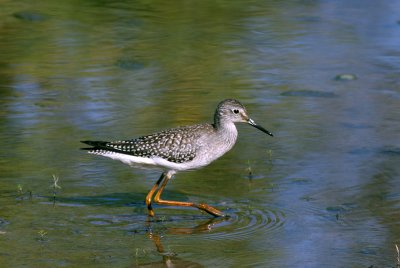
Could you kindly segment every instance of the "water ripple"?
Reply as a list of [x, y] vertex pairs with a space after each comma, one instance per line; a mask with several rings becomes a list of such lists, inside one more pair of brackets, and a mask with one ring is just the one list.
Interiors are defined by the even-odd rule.
[[217, 223], [212, 226], [211, 230], [207, 236], [208, 239], [226, 239], [245, 240], [259, 232], [265, 234], [273, 232], [282, 227], [285, 222], [285, 213], [277, 209], [267, 208], [250, 207], [246, 204], [238, 206], [233, 210], [229, 212], [230, 217], [226, 221]]
[[[205, 214], [182, 214], [166, 215], [165, 210], [157, 209], [161, 212], [154, 218], [150, 218], [143, 214], [137, 215], [121, 215], [117, 216], [105, 215], [91, 215], [87, 217], [92, 225], [101, 225], [118, 226], [126, 230], [134, 230], [134, 233], [140, 233], [153, 232], [177, 235], [200, 235], [203, 239], [214, 240], [223, 240], [227, 239], [240, 240], [246, 240], [252, 237], [258, 233], [263, 235], [274, 232], [281, 228], [285, 222], [286, 216], [284, 212], [278, 209], [269, 207], [259, 207], [251, 206], [246, 203], [234, 203], [227, 212], [229, 217], [211, 218]], [[175, 214], [178, 211], [174, 210]]]

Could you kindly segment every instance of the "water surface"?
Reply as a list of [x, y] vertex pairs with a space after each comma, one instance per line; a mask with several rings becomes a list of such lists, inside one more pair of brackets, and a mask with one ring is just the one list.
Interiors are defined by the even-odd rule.
[[[400, 245], [400, 146], [399, 19], [400, 5], [393, 1], [353, 1], [203, 1], [199, 2], [129, 1], [110, 2], [94, 1], [79, 2], [75, 1], [3, 1], [0, 16], [0, 230], [0, 267], [153, 267], [169, 261], [185, 267], [397, 267], [395, 244]], [[148, 219], [144, 198], [160, 174], [156, 171], [132, 169], [118, 162], [89, 155], [79, 150], [79, 140], [129, 139], [169, 127], [211, 121], [217, 103], [224, 98], [236, 98], [245, 104], [253, 119], [276, 135], [272, 138], [249, 126], [239, 125], [239, 140], [233, 150], [206, 168], [193, 172], [178, 173], [166, 189], [164, 199], [208, 203], [231, 215], [226, 219], [215, 219], [194, 209], [156, 206], [157, 219]], [[57, 176], [60, 188], [54, 187], [53, 175]]]

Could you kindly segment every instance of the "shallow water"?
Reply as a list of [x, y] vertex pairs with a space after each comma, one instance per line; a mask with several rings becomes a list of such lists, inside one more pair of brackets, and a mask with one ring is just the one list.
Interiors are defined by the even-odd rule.
[[[395, 244], [400, 245], [400, 147], [399, 18], [400, 5], [394, 1], [248, 1], [244, 2], [220, 1], [183, 2], [145, 1], [109, 3], [105, 2], [47, 1], [25, 2], [3, 1], [0, 16], [0, 230], [0, 267], [156, 267], [171, 262], [181, 267], [394, 267], [398, 265]], [[117, 162], [80, 152], [80, 139], [129, 139], [169, 127], [210, 121], [217, 103], [227, 97], [238, 99], [245, 104], [253, 119], [275, 134], [272, 138], [249, 126], [239, 125], [239, 140], [233, 150], [209, 166], [194, 172], [178, 173], [166, 188], [164, 199], [208, 203], [226, 212], [231, 217], [215, 219], [194, 209], [156, 206], [157, 218], [148, 219], [144, 198], [159, 175], [157, 171], [133, 169]], [[59, 178], [58, 187], [54, 187], [53, 174]]]

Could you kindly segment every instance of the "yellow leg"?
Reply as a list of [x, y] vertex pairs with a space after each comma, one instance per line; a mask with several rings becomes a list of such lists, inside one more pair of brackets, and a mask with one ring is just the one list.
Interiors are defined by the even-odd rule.
[[[161, 186], [157, 192], [154, 198], [154, 201], [159, 204], [166, 205], [192, 207], [194, 207], [204, 211], [216, 217], [225, 216], [222, 212], [216, 209], [215, 208], [203, 203], [199, 204], [188, 202], [175, 201], [163, 200], [161, 198], [162, 191], [163, 191], [169, 180], [172, 176], [172, 174], [168, 173], [164, 175], [165, 179], [163, 181]], [[158, 187], [159, 186], [154, 185], [152, 190]], [[156, 184], [162, 181], [161, 177], [158, 182]], [[152, 192], [151, 190], [149, 194]]]
[[154, 211], [153, 211], [151, 203], [154, 192], [156, 191], [162, 181], [165, 177], [167, 175], [164, 173], [162, 173], [160, 177], [149, 192], [146, 197], [146, 199], [145, 199], [148, 210], [148, 212], [149, 216], [153, 217], [154, 215]]

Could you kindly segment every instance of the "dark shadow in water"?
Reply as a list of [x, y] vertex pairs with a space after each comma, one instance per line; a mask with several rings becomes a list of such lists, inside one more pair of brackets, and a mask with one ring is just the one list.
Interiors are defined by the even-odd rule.
[[[145, 202], [145, 195], [141, 194], [131, 193], [111, 193], [106, 195], [94, 196], [84, 196], [68, 197], [56, 196], [56, 204], [62, 205], [77, 206], [97, 206], [116, 207], [127, 206], [140, 207], [144, 206]], [[54, 196], [37, 196], [42, 198], [49, 199], [49, 201], [53, 202]]]
[[[207, 233], [229, 221], [230, 217], [206, 218], [210, 216], [201, 215], [195, 216], [185, 216], [181, 215], [176, 217], [169, 217], [169, 222], [173, 223], [173, 222], [177, 223], [174, 227], [167, 227], [164, 233], [177, 235]], [[146, 224], [147, 224], [148, 228], [150, 234], [157, 233], [153, 231], [152, 225], [160, 222], [164, 223], [168, 221], [164, 219], [161, 220], [157, 217], [152, 218], [148, 217]], [[189, 226], [189, 221], [193, 222], [194, 221], [201, 221], [192, 226]], [[184, 226], [176, 227], [178, 223], [182, 223], [182, 221], [186, 221]]]
[[159, 261], [142, 264], [138, 264], [138, 263], [135, 264], [131, 267], [205, 267], [200, 264], [195, 262], [194, 262], [182, 259], [177, 257], [176, 254], [172, 253], [165, 252], [164, 247], [161, 242], [161, 236], [158, 234], [149, 234], [149, 238], [153, 241], [159, 254], [162, 255], [162, 260]]
[[[117, 207], [121, 207], [126, 206], [134, 208], [145, 208], [145, 199], [146, 195], [142, 193], [134, 193], [131, 192], [127, 193], [111, 193], [103, 195], [87, 196], [62, 197], [62, 193], [58, 194], [54, 198], [54, 195], [35, 195], [33, 192], [33, 199], [48, 199], [52, 204], [55, 198], [55, 204], [67, 206], [94, 206]], [[187, 196], [181, 194], [173, 191], [170, 191], [165, 195], [169, 198], [183, 201], [187, 200]], [[28, 197], [26, 193], [25, 195], [26, 199]], [[147, 208], [146, 211], [147, 214]]]
[[[155, 262], [140, 264], [137, 263], [132, 266], [135, 267], [203, 267], [203, 265], [177, 257], [177, 254], [175, 253], [166, 252], [161, 240], [162, 240], [162, 236], [160, 232], [153, 231], [152, 224], [157, 224], [158, 222], [157, 218], [148, 218], [147, 222], [148, 226], [148, 231], [147, 235], [150, 240], [153, 241], [157, 251], [162, 257], [162, 260]], [[203, 222], [195, 226], [191, 227], [170, 227], [165, 230], [165, 233], [170, 234], [181, 234], [185, 235], [196, 234], [200, 233], [209, 232], [215, 227], [224, 222], [228, 220], [228, 218], [214, 218]]]

